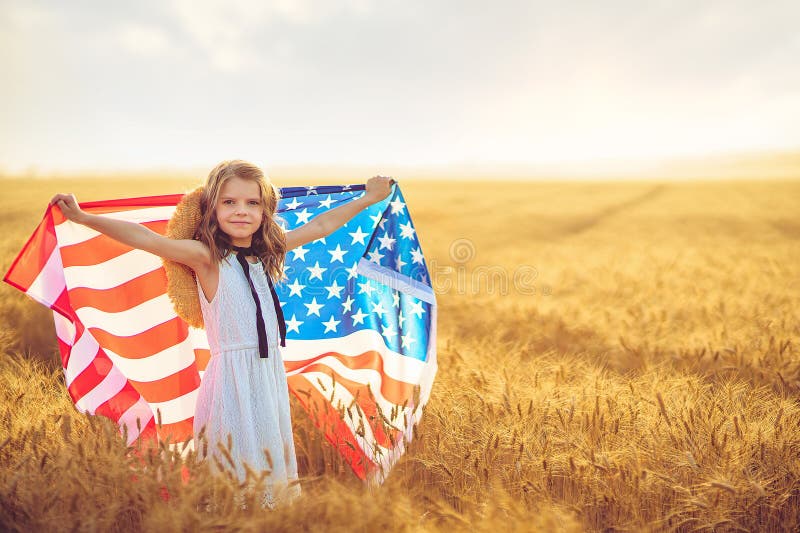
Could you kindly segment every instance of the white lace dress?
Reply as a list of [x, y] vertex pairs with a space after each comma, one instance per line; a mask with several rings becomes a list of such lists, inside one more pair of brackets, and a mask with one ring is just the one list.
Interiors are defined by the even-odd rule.
[[259, 296], [268, 339], [269, 358], [259, 357], [255, 314], [256, 310], [248, 282], [235, 256], [231, 254], [220, 263], [218, 289], [210, 303], [197, 283], [211, 356], [200, 386], [194, 421], [194, 431], [196, 438], [204, 426], [209, 460], [213, 454], [224, 466], [230, 464], [216, 444], [227, 446], [229, 433], [232, 443], [230, 454], [235, 463], [238, 477], [244, 483], [246, 476], [244, 462], [257, 474], [264, 470], [270, 471], [262, 504], [270, 507], [290, 501], [300, 495], [291, 421], [287, 381], [279, 344], [279, 331], [272, 297], [262, 263], [250, 264], [250, 274]]

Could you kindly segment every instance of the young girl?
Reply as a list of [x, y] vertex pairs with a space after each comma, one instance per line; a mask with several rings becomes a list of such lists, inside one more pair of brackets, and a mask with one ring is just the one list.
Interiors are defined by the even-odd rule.
[[278, 501], [290, 501], [300, 493], [292, 432], [287, 382], [280, 350], [286, 331], [272, 280], [281, 280], [286, 252], [332, 233], [363, 209], [384, 199], [390, 192], [391, 178], [376, 176], [367, 181], [365, 195], [318, 216], [300, 227], [285, 233], [275, 220], [279, 192], [256, 166], [240, 160], [220, 162], [210, 173], [200, 197], [201, 220], [194, 239], [169, 239], [139, 224], [86, 213], [80, 209], [72, 194], [57, 194], [51, 200], [69, 220], [85, 225], [125, 244], [186, 265], [193, 270], [199, 290], [198, 294], [211, 354], [198, 394], [194, 423], [195, 440], [203, 432], [210, 452], [224, 465], [227, 461], [217, 444], [227, 447], [229, 436], [232, 444], [230, 452], [241, 481], [245, 480], [244, 462], [257, 473], [263, 470], [271, 471], [262, 504], [273, 508]]

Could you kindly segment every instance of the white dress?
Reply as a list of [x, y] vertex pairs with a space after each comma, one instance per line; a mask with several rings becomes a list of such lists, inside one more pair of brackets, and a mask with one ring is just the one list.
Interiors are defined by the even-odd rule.
[[227, 446], [229, 433], [232, 441], [231, 455], [240, 481], [245, 482], [245, 462], [258, 475], [264, 470], [272, 472], [266, 477], [267, 489], [261, 504], [273, 508], [276, 504], [290, 501], [300, 494], [291, 420], [287, 381], [279, 344], [279, 331], [272, 297], [262, 263], [249, 264], [250, 274], [259, 297], [268, 339], [269, 358], [259, 357], [255, 314], [256, 310], [248, 282], [235, 255], [231, 254], [220, 263], [218, 289], [210, 303], [197, 283], [211, 357], [199, 388], [194, 421], [194, 433], [196, 438], [204, 426], [209, 460], [213, 454], [226, 468], [230, 468], [228, 461], [216, 445]]

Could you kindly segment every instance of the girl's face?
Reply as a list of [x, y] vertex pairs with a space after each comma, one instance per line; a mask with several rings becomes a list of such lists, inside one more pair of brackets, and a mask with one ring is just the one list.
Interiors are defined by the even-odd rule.
[[250, 246], [252, 236], [259, 228], [263, 219], [263, 211], [260, 187], [256, 182], [234, 177], [227, 180], [222, 186], [215, 210], [218, 223], [221, 230], [230, 237], [234, 246], [246, 247]]

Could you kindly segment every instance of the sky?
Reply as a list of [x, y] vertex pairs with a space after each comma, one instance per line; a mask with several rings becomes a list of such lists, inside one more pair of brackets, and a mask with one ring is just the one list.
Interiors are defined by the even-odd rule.
[[800, 147], [800, 1], [635, 1], [573, 2], [502, 1], [230, 0], [215, 3], [192, 0], [142, 0], [137, 2], [0, 0], [0, 172], [123, 170], [212, 166], [223, 159], [242, 158], [266, 165], [388, 165], [553, 164], [610, 159], [641, 159]]

